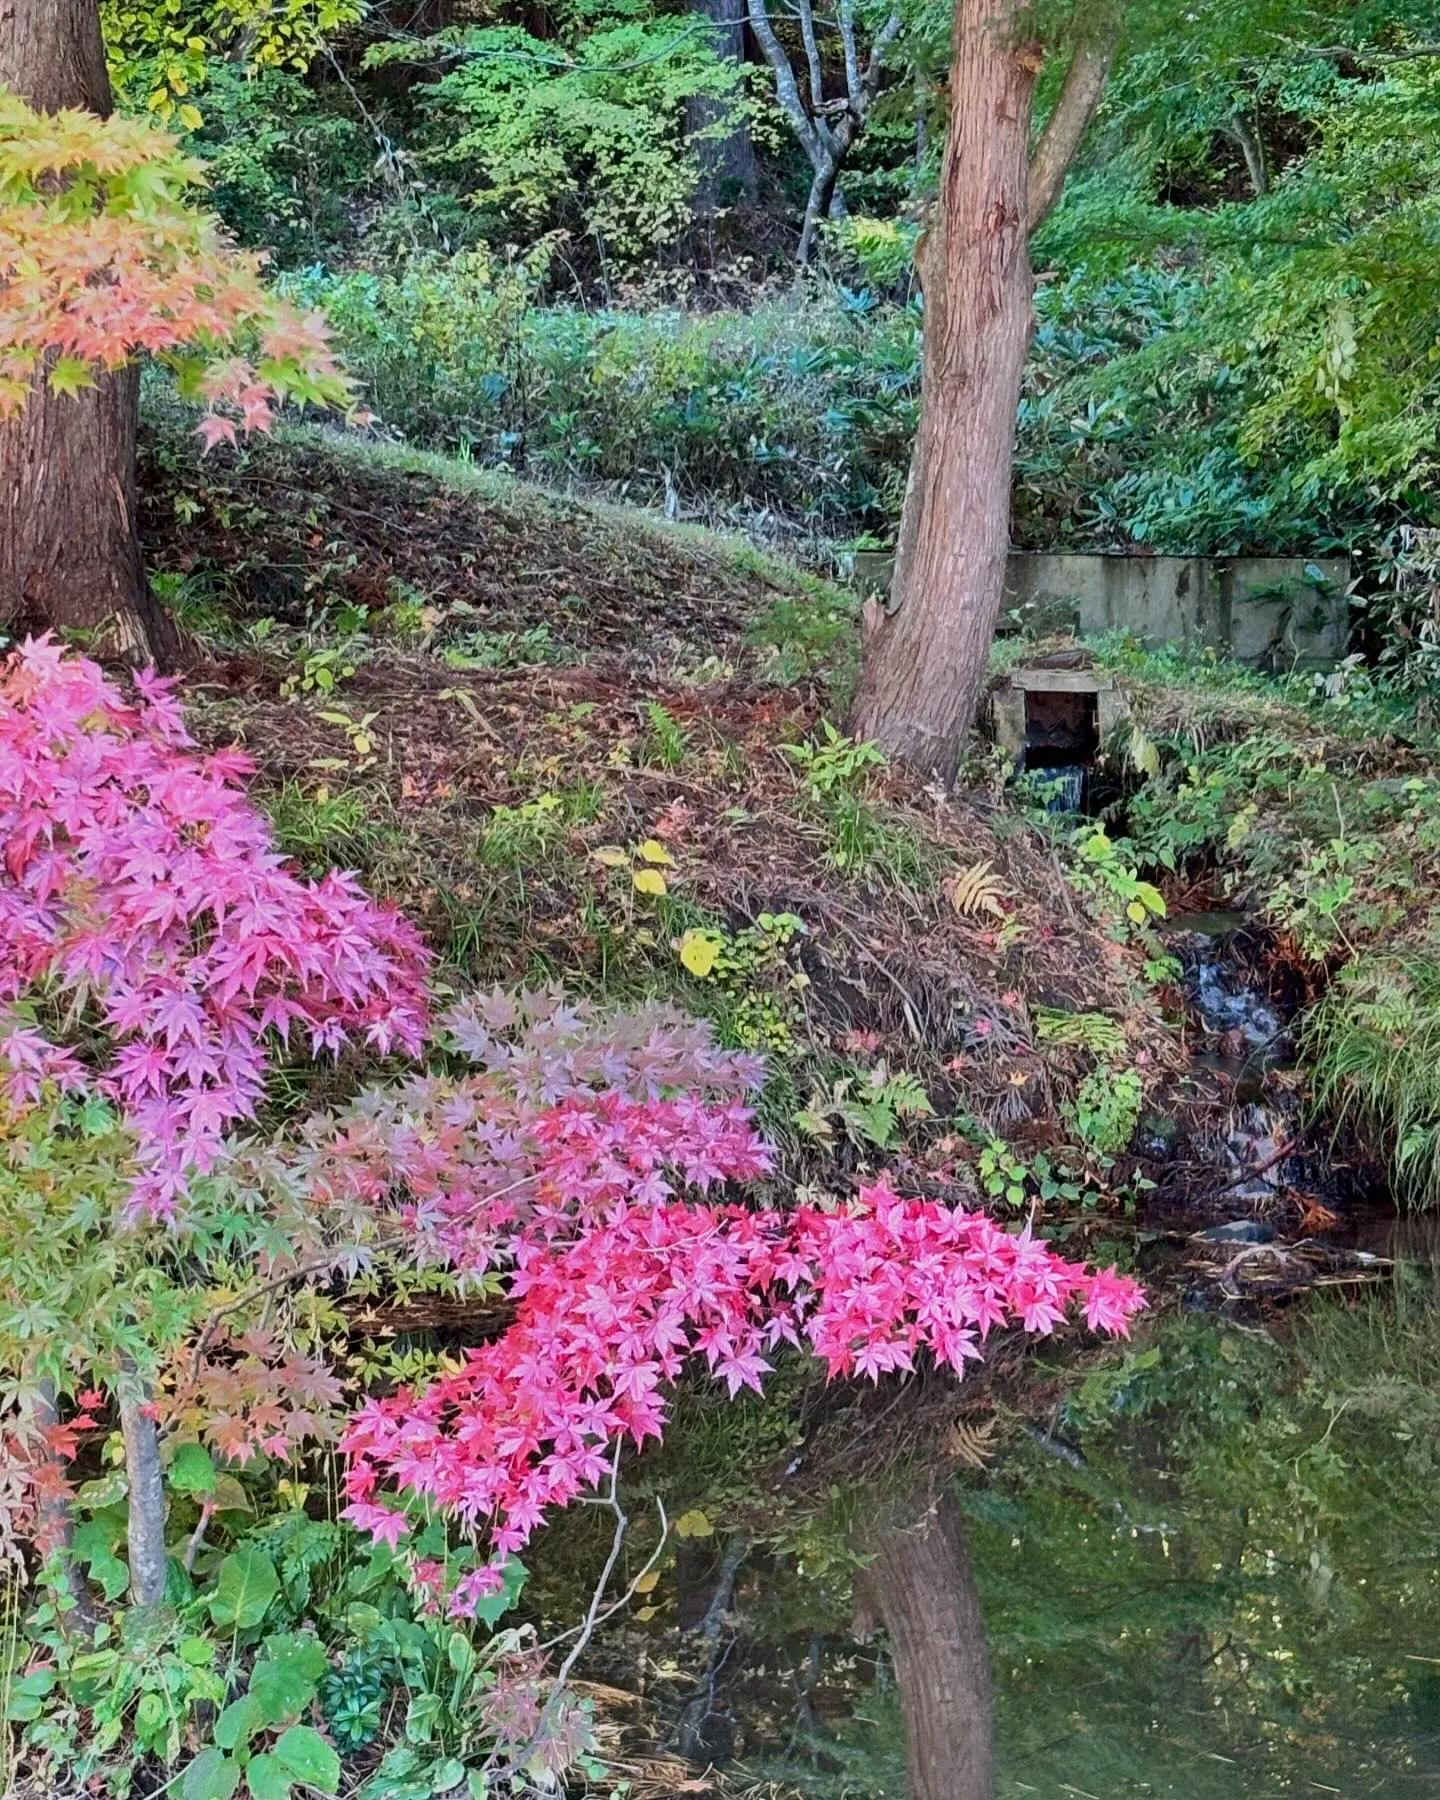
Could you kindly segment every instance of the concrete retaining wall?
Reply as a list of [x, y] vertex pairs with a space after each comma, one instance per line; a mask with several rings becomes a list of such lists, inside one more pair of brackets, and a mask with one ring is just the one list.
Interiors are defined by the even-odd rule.
[[[1008, 561], [1006, 611], [1020, 613], [1019, 623], [1091, 634], [1118, 628], [1152, 644], [1177, 643], [1216, 649], [1257, 667], [1326, 667], [1339, 661], [1347, 651], [1349, 561], [1344, 558], [1232, 558], [1014, 553]], [[854, 572], [857, 583], [872, 590], [888, 588], [894, 561], [886, 555], [856, 555]]]

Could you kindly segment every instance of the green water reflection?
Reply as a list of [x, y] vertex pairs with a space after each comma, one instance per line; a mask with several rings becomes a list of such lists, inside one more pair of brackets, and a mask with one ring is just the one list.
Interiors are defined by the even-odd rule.
[[[1182, 1316], [1154, 1329], [1143, 1344], [1061, 1392], [1052, 1430], [1062, 1454], [1016, 1437], [997, 1464], [964, 1487], [973, 1559], [987, 1614], [995, 1679], [998, 1789], [1001, 1800], [1126, 1800], [1135, 1795], [1207, 1800], [1300, 1795], [1407, 1796], [1440, 1790], [1440, 1318], [1427, 1281], [1377, 1303], [1318, 1297], [1269, 1333]], [[817, 1800], [901, 1800], [904, 1788], [900, 1718], [882, 1670], [834, 1738], [830, 1775], [789, 1771], [786, 1790]]]
[[1440, 1312], [1428, 1297], [1401, 1294], [1392, 1306], [1315, 1300], [1278, 1340], [1194, 1321], [1174, 1321], [1119, 1365], [1094, 1373], [1060, 1411], [1056, 1433], [1081, 1451], [1084, 1467], [1034, 1448], [966, 1498], [994, 1655], [1001, 1792], [1006, 1796], [1216, 1796], [1422, 1794], [1440, 1788], [1440, 1504], [1440, 1384]]

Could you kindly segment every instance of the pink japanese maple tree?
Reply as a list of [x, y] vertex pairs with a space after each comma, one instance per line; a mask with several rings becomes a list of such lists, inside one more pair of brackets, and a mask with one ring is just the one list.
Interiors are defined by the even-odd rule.
[[93, 1087], [119, 1104], [139, 1146], [132, 1207], [153, 1216], [173, 1214], [191, 1173], [211, 1167], [227, 1130], [255, 1112], [276, 1046], [296, 1033], [317, 1053], [358, 1041], [377, 1051], [420, 1051], [425, 1033], [427, 951], [406, 920], [370, 899], [344, 874], [304, 881], [277, 850], [267, 820], [243, 790], [250, 762], [233, 749], [203, 755], [194, 747], [168, 683], [142, 674], [131, 700], [94, 664], [44, 639], [28, 642], [0, 667], [0, 1078], [12, 1104], [34, 1096], [42, 1079]]
[[[548, 1514], [614, 1472], [619, 1451], [663, 1432], [669, 1390], [694, 1361], [735, 1393], [758, 1386], [785, 1346], [817, 1356], [832, 1377], [881, 1377], [928, 1357], [960, 1374], [998, 1328], [1046, 1335], [1076, 1312], [1094, 1329], [1125, 1335], [1144, 1298], [1131, 1278], [1069, 1261], [1028, 1232], [1006, 1232], [977, 1210], [897, 1194], [883, 1175], [832, 1209], [777, 1204], [772, 1157], [747, 1103], [763, 1072], [756, 1058], [718, 1048], [708, 1026], [660, 1006], [615, 1014], [553, 993], [469, 999], [432, 1024], [427, 1008], [427, 953], [412, 928], [341, 874], [306, 882], [285, 861], [243, 784], [250, 765], [236, 752], [203, 753], [191, 742], [170, 687], [143, 675], [129, 698], [93, 664], [40, 639], [0, 663], [0, 1120], [15, 1126], [0, 1182], [24, 1219], [27, 1172], [52, 1179], [34, 1141], [66, 1088], [114, 1102], [133, 1146], [134, 1175], [108, 1226], [134, 1248], [144, 1293], [169, 1237], [190, 1231], [200, 1173], [207, 1204], [254, 1223], [255, 1296], [390, 1260], [443, 1267], [509, 1309], [499, 1335], [426, 1384], [354, 1401], [320, 1345], [300, 1353], [243, 1294], [213, 1311], [202, 1264], [147, 1367], [98, 1368], [97, 1335], [76, 1322], [76, 1349], [17, 1340], [9, 1380], [79, 1404], [42, 1433], [49, 1464], [18, 1433], [0, 1465], [0, 1496], [38, 1516], [66, 1499], [53, 1467], [116, 1390], [129, 1434], [185, 1427], [237, 1461], [343, 1428], [348, 1518], [393, 1545], [436, 1510], [460, 1524], [473, 1543], [447, 1563], [406, 1551], [420, 1605], [468, 1616], [502, 1588], [505, 1562]], [[342, 1113], [303, 1120], [267, 1143], [233, 1136], [257, 1108], [278, 1046], [298, 1035], [313, 1054], [357, 1044], [379, 1053], [436, 1051], [433, 1069], [362, 1093]], [[132, 1597], [153, 1601], [165, 1588], [164, 1500], [155, 1453], [129, 1483]], [[557, 1773], [571, 1752], [561, 1713], [542, 1700], [531, 1671], [520, 1680], [512, 1749], [522, 1763], [548, 1740]]]
[[734, 1394], [760, 1385], [776, 1349], [788, 1344], [820, 1356], [832, 1378], [909, 1369], [923, 1353], [961, 1373], [996, 1327], [1047, 1335], [1076, 1307], [1093, 1329], [1125, 1335], [1144, 1298], [1132, 1278], [1068, 1261], [1029, 1232], [1007, 1232], [978, 1211], [897, 1195], [883, 1176], [838, 1210], [742, 1205], [713, 1191], [766, 1177], [772, 1159], [742, 1098], [761, 1073], [754, 1058], [717, 1049], [706, 1026], [663, 1011], [608, 1016], [546, 995], [466, 1003], [442, 1021], [444, 1041], [479, 1065], [475, 1074], [427, 1079], [364, 1097], [348, 1115], [313, 1129], [305, 1160], [304, 1189], [329, 1207], [364, 1202], [392, 1209], [425, 1257], [504, 1288], [515, 1316], [496, 1340], [468, 1352], [461, 1369], [365, 1403], [346, 1428], [348, 1517], [392, 1545], [407, 1536], [417, 1512], [436, 1505], [490, 1544], [496, 1562], [467, 1576], [448, 1604], [464, 1613], [545, 1516], [608, 1474], [618, 1445], [659, 1437], [666, 1419], [666, 1392], [696, 1357]]

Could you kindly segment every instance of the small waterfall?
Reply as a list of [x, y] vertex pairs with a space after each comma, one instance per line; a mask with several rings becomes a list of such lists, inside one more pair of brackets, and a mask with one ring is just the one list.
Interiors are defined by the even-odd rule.
[[1236, 935], [1244, 922], [1239, 915], [1218, 914], [1181, 915], [1172, 922], [1168, 935], [1184, 966], [1186, 991], [1204, 1032], [1220, 1040], [1226, 1052], [1261, 1067], [1285, 1060], [1290, 1049], [1284, 1015], [1235, 952]]
[[1284, 1189], [1284, 1169], [1286, 1148], [1293, 1134], [1294, 1126], [1278, 1108], [1262, 1101], [1236, 1107], [1224, 1136], [1223, 1149], [1231, 1177], [1228, 1190], [1236, 1201], [1263, 1202], [1275, 1200]]
[[1212, 955], [1199, 957], [1193, 966], [1194, 1000], [1207, 1030], [1218, 1033], [1240, 1030], [1247, 1045], [1257, 1049], [1273, 1045], [1281, 1034], [1282, 1024], [1270, 1000], [1249, 984], [1233, 963]]
[[1046, 812], [1054, 814], [1077, 814], [1083, 811], [1087, 785], [1088, 769], [1080, 763], [1039, 769], [1035, 770], [1035, 778], [1044, 791]]

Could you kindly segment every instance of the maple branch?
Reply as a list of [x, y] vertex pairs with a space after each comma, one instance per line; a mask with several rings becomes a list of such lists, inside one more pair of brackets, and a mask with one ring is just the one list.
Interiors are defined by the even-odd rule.
[[1099, 35], [1081, 40], [1076, 46], [1058, 98], [1033, 153], [1027, 181], [1027, 205], [1029, 229], [1033, 232], [1057, 204], [1068, 172], [1101, 97], [1118, 42], [1118, 27], [1113, 25]]
[[397, 1237], [366, 1246], [351, 1245], [329, 1251], [307, 1262], [302, 1262], [278, 1275], [253, 1285], [234, 1299], [211, 1311], [197, 1340], [192, 1356], [190, 1379], [193, 1384], [198, 1378], [203, 1357], [216, 1330], [222, 1320], [268, 1294], [307, 1276], [335, 1270], [347, 1257], [368, 1255], [373, 1258], [404, 1247], [405, 1240]]
[[158, 1426], [155, 1422], [152, 1389], [127, 1356], [115, 1388], [124, 1445], [124, 1464], [128, 1488], [127, 1511], [127, 1544], [130, 1574], [129, 1591], [133, 1606], [144, 1608], [156, 1606], [163, 1600], [166, 1576], [165, 1499]]

